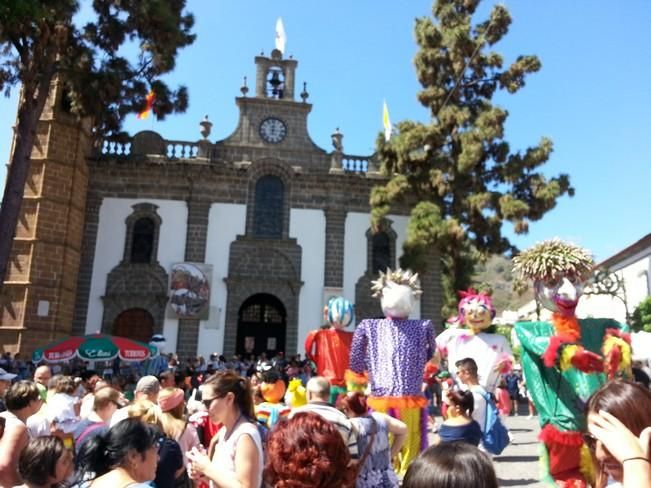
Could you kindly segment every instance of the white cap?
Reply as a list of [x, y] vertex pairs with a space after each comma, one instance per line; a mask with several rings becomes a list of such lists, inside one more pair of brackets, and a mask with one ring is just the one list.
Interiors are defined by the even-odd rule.
[[0, 380], [7, 381], [11, 381], [18, 375], [10, 373], [9, 373], [4, 370], [5, 369], [0, 368]]

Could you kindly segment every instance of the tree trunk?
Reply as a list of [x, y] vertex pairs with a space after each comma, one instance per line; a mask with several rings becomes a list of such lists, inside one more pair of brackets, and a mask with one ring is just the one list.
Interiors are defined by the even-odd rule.
[[24, 92], [19, 103], [18, 120], [14, 150], [8, 170], [8, 174], [2, 202], [0, 209], [0, 292], [2, 292], [9, 263], [10, 255], [23, 199], [25, 185], [29, 173], [31, 153], [36, 135], [37, 124], [48, 92], [39, 94], [36, 98], [32, 95]]

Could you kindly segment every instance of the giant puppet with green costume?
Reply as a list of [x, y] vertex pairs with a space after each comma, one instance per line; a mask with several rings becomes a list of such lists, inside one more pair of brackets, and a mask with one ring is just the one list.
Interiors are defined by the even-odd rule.
[[381, 306], [385, 317], [381, 319], [366, 319], [361, 321], [354, 333], [350, 356], [350, 369], [358, 375], [368, 371], [370, 394], [367, 403], [373, 410], [389, 414], [407, 424], [407, 438], [399, 455], [397, 472], [403, 476], [410, 462], [428, 445], [427, 432], [427, 400], [422, 392], [422, 377], [427, 362], [432, 358], [436, 351], [435, 332], [430, 320], [417, 320], [409, 318], [415, 299], [422, 293], [417, 275], [407, 271], [388, 269], [386, 273], [380, 273], [379, 279], [373, 282], [373, 296], [381, 298]]
[[335, 403], [338, 395], [347, 393], [346, 382], [346, 372], [348, 365], [353, 332], [343, 330], [352, 323], [354, 316], [354, 310], [351, 302], [342, 297], [331, 297], [324, 309], [324, 318], [328, 322], [329, 327], [311, 331], [306, 338], [305, 345], [306, 357], [315, 363], [318, 375], [325, 377], [331, 384], [331, 403]]
[[590, 453], [583, 441], [582, 432], [587, 431], [584, 406], [590, 395], [609, 379], [620, 376], [630, 376], [631, 358], [630, 339], [627, 326], [610, 319], [587, 318], [577, 319], [575, 312], [584, 284], [592, 274], [594, 263], [589, 251], [554, 238], [538, 244], [514, 258], [514, 270], [521, 278], [532, 279], [537, 302], [553, 313], [550, 321], [515, 323], [515, 329], [522, 346], [522, 364], [528, 388], [539, 413], [541, 446], [542, 480], [553, 486], [570, 487], [586, 487], [593, 477]]

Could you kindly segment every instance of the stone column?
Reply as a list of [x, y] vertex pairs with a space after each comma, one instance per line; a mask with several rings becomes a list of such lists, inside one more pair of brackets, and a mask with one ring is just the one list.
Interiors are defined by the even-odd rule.
[[[324, 287], [343, 288], [344, 247], [345, 224], [346, 212], [342, 207], [329, 207], [325, 209], [326, 224], [325, 261], [325, 271], [324, 276], [325, 278]], [[349, 297], [350, 301], [354, 297]]]
[[[89, 194], [86, 203], [84, 231], [80, 265], [77, 283], [77, 294], [75, 302], [72, 330], [72, 335], [84, 335], [88, 310], [88, 306], [98, 230], [99, 217], [99, 213], [102, 201], [101, 197]], [[101, 328], [101, 323], [96, 325], [92, 332]]]
[[[211, 203], [206, 201], [188, 200], [187, 204], [188, 208], [188, 215], [186, 237], [185, 260], [189, 262], [195, 262], [200, 263], [204, 262], [207, 237], [208, 220]], [[176, 351], [181, 358], [186, 358], [197, 354], [200, 319], [179, 319], [177, 339], [177, 346]]]
[[441, 261], [439, 253], [433, 249], [427, 254], [427, 270], [419, 275], [423, 292], [420, 298], [421, 304], [421, 317], [425, 319], [430, 319], [435, 327], [437, 334], [443, 331], [443, 326], [441, 312], [443, 301], [443, 290], [441, 272]]

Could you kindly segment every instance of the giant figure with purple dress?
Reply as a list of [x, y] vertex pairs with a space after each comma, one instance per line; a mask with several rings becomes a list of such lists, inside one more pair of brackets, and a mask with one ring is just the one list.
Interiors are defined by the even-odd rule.
[[368, 404], [373, 410], [389, 414], [407, 424], [408, 428], [407, 439], [401, 451], [397, 468], [398, 474], [404, 474], [409, 464], [427, 445], [427, 400], [422, 393], [422, 378], [425, 365], [436, 352], [435, 332], [430, 320], [412, 320], [408, 318], [416, 298], [422, 293], [417, 275], [407, 271], [389, 269], [373, 282], [374, 297], [380, 297], [384, 318], [362, 320], [354, 333], [350, 357], [350, 369], [357, 374], [368, 370], [370, 385]]

